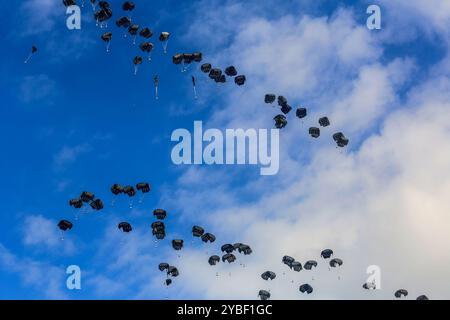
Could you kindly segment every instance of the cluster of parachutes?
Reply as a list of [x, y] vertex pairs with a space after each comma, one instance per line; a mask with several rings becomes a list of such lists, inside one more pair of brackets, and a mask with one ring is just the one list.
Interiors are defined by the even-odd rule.
[[88, 203], [93, 210], [97, 210], [98, 211], [104, 208], [104, 207], [103, 203], [101, 199], [96, 199], [94, 194], [91, 192], [87, 191], [83, 191], [79, 197], [69, 200], [69, 204], [70, 206], [76, 208], [74, 209], [78, 209], [82, 208], [84, 203]]
[[[266, 104], [273, 104], [276, 100], [279, 106], [282, 113], [275, 116], [273, 120], [275, 121], [275, 128], [281, 129], [285, 127], [288, 123], [286, 116], [292, 109], [287, 100], [284, 96], [278, 96], [278, 97], [274, 94], [266, 94], [264, 100]], [[348, 145], [349, 141], [342, 132], [338, 132], [333, 135], [333, 139], [336, 143], [338, 147], [344, 147]], [[309, 133], [311, 137], [316, 138], [320, 137], [321, 132], [319, 127], [314, 126], [309, 128]], [[307, 109], [304, 107], [298, 107], [296, 111], [296, 116], [300, 119], [304, 119], [307, 115]], [[318, 123], [320, 127], [326, 127], [330, 126], [330, 120], [326, 116], [319, 118]]]
[[209, 78], [213, 80], [217, 83], [226, 83], [227, 79], [226, 76], [230, 77], [234, 77], [234, 81], [236, 85], [241, 86], [245, 84], [246, 80], [246, 76], [244, 75], [238, 75], [238, 73], [235, 67], [231, 66], [227, 67], [223, 72], [220, 68], [213, 68], [211, 64], [209, 63], [205, 63], [201, 65], [201, 71], [206, 74], [208, 74]]

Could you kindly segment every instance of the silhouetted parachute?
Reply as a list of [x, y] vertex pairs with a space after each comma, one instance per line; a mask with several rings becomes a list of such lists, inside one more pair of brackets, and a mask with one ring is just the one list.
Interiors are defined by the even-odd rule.
[[225, 69], [225, 74], [230, 77], [233, 77], [237, 75], [237, 71], [235, 67], [234, 66], [230, 66]]
[[325, 127], [329, 126], [330, 125], [330, 121], [329, 121], [328, 117], [321, 117], [318, 121], [320, 126]]
[[326, 259], [330, 258], [333, 254], [333, 250], [329, 249], [324, 249], [321, 253], [321, 257], [325, 259]]
[[170, 279], [166, 279], [165, 282], [166, 286], [168, 286], [172, 284], [172, 280]]
[[101, 38], [106, 44], [106, 51], [109, 52], [110, 42], [112, 38], [112, 33], [110, 32], [105, 32], [101, 37]]
[[236, 259], [236, 258], [233, 253], [228, 253], [222, 256], [222, 260], [223, 262], [227, 261], [229, 263], [233, 263]]
[[153, 222], [151, 226], [152, 230], [152, 235], [153, 235], [157, 238], [155, 239], [161, 240], [165, 238], [165, 227], [164, 223], [160, 221], [155, 221], [157, 222]]
[[201, 62], [203, 57], [202, 53], [200, 52], [195, 52], [191, 55], [193, 55], [192, 57], [195, 62]]
[[96, 7], [96, 0], [90, 0], [90, 2], [92, 6], [93, 11], [95, 11]]
[[214, 80], [221, 77], [222, 75], [222, 70], [218, 68], [214, 68], [209, 71], [209, 77]]
[[285, 116], [280, 114], [276, 116], [275, 116], [273, 120], [275, 121], [275, 126], [277, 129], [281, 129], [285, 127], [287, 125], [287, 121]]
[[141, 182], [136, 185], [136, 188], [137, 190], [143, 192], [141, 193], [146, 193], [150, 192], [150, 190], [151, 188], [149, 183], [145, 182]]
[[172, 241], [172, 246], [176, 251], [177, 249], [177, 251], [182, 249], [183, 247], [183, 243], [185, 242], [181, 239], [175, 239], [173, 240]]
[[27, 58], [26, 58], [24, 62], [25, 64], [28, 63], [28, 62], [33, 55], [38, 51], [37, 47], [33, 45], [31, 49], [31, 51]]
[[221, 251], [223, 252], [230, 253], [234, 251], [234, 246], [230, 244], [224, 244], [223, 246], [222, 244]]
[[106, 9], [110, 7], [109, 3], [106, 1], [99, 1], [99, 7], [103, 9]]
[[103, 23], [111, 18], [113, 14], [112, 10], [109, 8], [109, 4], [105, 1], [101, 1], [99, 4], [100, 6], [100, 10], [96, 11], [94, 14], [94, 18], [96, 21], [97, 26], [100, 22], [100, 27], [103, 27]]
[[173, 277], [177, 277], [179, 274], [179, 272], [177, 268], [173, 266], [169, 266], [167, 273], [169, 275]]
[[168, 32], [162, 32], [159, 37], [159, 41], [162, 42], [162, 46], [163, 46], [164, 53], [167, 53], [167, 47], [170, 36], [170, 33]]
[[274, 280], [276, 278], [276, 274], [274, 272], [270, 271], [265, 271], [265, 272], [261, 274], [261, 278], [267, 281], [268, 280]]
[[282, 260], [283, 264], [287, 265], [287, 266], [291, 267], [292, 263], [296, 260], [293, 257], [289, 256], [288, 257], [287, 255], [283, 257]]
[[271, 104], [276, 100], [276, 95], [274, 94], [266, 94], [265, 97], [264, 101], [266, 102], [264, 103]]
[[135, 4], [133, 2], [127, 1], [123, 3], [122, 8], [125, 11], [130, 11], [134, 10], [135, 6]]
[[193, 226], [192, 229], [192, 233], [194, 237], [201, 237], [204, 233], [204, 229], [202, 227], [198, 226]]
[[309, 134], [314, 138], [318, 138], [320, 135], [320, 129], [316, 127], [310, 127], [309, 130]]
[[216, 239], [216, 238], [213, 234], [209, 233], [206, 233], [201, 236], [202, 241], [206, 243], [208, 242], [213, 243]]
[[244, 75], [239, 75], [234, 78], [235, 83], [239, 86], [241, 86], [245, 84], [246, 80], [246, 76]]
[[91, 192], [85, 191], [81, 193], [80, 198], [83, 202], [87, 203], [94, 200], [95, 197], [93, 193]]
[[313, 291], [313, 287], [312, 289], [311, 285], [308, 284], [304, 284], [300, 286], [299, 289], [300, 292], [303, 293], [311, 294]]
[[408, 291], [405, 289], [400, 289], [396, 291], [394, 295], [395, 295], [396, 299], [397, 298], [407, 297], [408, 295]]
[[[129, 28], [131, 25], [131, 21], [129, 17], [123, 16], [124, 17], [120, 17], [117, 21], [116, 19], [116, 26], [118, 27]], [[126, 34], [125, 35], [126, 37]]]
[[214, 79], [216, 83], [226, 83], [226, 79], [225, 75], [222, 74], [221, 76]]
[[103, 209], [104, 207], [103, 203], [101, 199], [96, 199], [90, 202], [90, 204], [91, 208], [98, 211], [99, 210]]
[[335, 259], [330, 260], [329, 265], [334, 268], [340, 266], [342, 266], [343, 262], [342, 260], [338, 258], [333, 258]]
[[183, 54], [175, 54], [172, 58], [173, 64], [178, 65], [182, 63], [183, 61]]
[[74, 0], [63, 0], [63, 4], [67, 7], [74, 5], [76, 5], [76, 1]]
[[287, 99], [283, 96], [278, 96], [278, 97], [277, 101], [279, 106], [281, 107], [287, 105], [288, 103]]
[[133, 38], [133, 46], [136, 42], [136, 40], [139, 29], [139, 25], [135, 24], [132, 25], [128, 27], [128, 32]]
[[164, 220], [165, 219], [167, 215], [166, 210], [162, 209], [155, 209], [153, 212], [153, 214], [156, 218], [160, 220]]
[[368, 282], [364, 283], [362, 287], [367, 290], [375, 290], [376, 288], [376, 284], [371, 282]]
[[268, 291], [264, 290], [260, 290], [258, 294], [258, 295], [260, 298], [260, 299], [265, 301], [266, 300], [270, 299], [271, 294]]
[[201, 71], [205, 73], [210, 73], [211, 69], [212, 69], [212, 65], [209, 63], [205, 63], [201, 65]]
[[429, 300], [429, 298], [425, 295], [421, 295], [417, 297], [416, 300], [420, 300], [424, 301], [425, 300]]
[[296, 261], [294, 261], [291, 265], [291, 269], [292, 269], [297, 272], [298, 272], [302, 270], [302, 264], [300, 262]]
[[241, 253], [243, 253], [245, 255], [250, 255], [252, 253], [252, 249], [250, 248], [251, 247], [245, 244], [241, 244], [238, 248], [238, 252]]
[[335, 133], [333, 136], [334, 141], [337, 143], [338, 147], [344, 147], [348, 145], [349, 141], [344, 135], [342, 132], [337, 132], [339, 133]]
[[124, 192], [124, 188], [120, 185], [118, 184], [114, 184], [111, 188], [111, 192], [115, 195], [117, 195]]
[[220, 257], [216, 255], [211, 255], [213, 256], [209, 257], [208, 262], [211, 266], [215, 265], [220, 262]]
[[167, 263], [160, 263], [158, 267], [160, 271], [164, 271], [169, 269], [169, 264]]
[[69, 201], [69, 205], [77, 209], [81, 208], [83, 205], [83, 201], [81, 199], [77, 198], [78, 199], [72, 199]]
[[140, 32], [139, 35], [145, 38], [146, 39], [148, 39], [152, 37], [153, 36], [153, 32], [147, 27], [143, 28]]
[[292, 107], [290, 105], [286, 104], [287, 105], [283, 105], [281, 108], [281, 110], [284, 114], [288, 114], [292, 109]]
[[128, 233], [132, 231], [132, 226], [127, 222], [120, 222], [118, 225], [118, 229], [121, 229], [123, 232]]
[[305, 118], [307, 115], [307, 110], [308, 109], [304, 108], [298, 107], [300, 108], [297, 108], [296, 112], [296, 116], [300, 119]]
[[66, 220], [61, 220], [58, 224], [59, 229], [63, 231], [66, 231], [72, 229], [73, 225], [70, 221]]
[[317, 267], [318, 264], [317, 263], [315, 260], [308, 260], [304, 265], [304, 269], [309, 270], [311, 270], [313, 267]]
[[136, 195], [136, 192], [133, 186], [125, 186], [123, 189], [123, 193], [127, 194], [130, 197], [132, 197]]

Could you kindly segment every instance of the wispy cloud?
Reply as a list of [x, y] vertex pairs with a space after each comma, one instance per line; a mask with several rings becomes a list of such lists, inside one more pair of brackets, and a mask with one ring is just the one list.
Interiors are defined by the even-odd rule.
[[58, 170], [64, 169], [68, 165], [72, 164], [77, 160], [79, 156], [90, 151], [91, 149], [90, 144], [79, 144], [81, 145], [69, 146], [64, 146], [59, 152], [54, 155], [53, 161], [54, 167]]
[[56, 82], [49, 77], [50, 76], [43, 74], [39, 74], [41, 75], [25, 76], [21, 81], [19, 91], [19, 99], [24, 102], [27, 103], [46, 100], [48, 104], [48, 99], [55, 94], [56, 90]]

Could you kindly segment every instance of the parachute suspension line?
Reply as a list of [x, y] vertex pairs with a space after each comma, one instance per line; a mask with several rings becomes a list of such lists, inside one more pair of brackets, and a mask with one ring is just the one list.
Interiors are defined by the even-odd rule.
[[81, 5], [82, 8], [84, 8], [85, 1], [83, 0], [82, 0]]
[[167, 41], [164, 41], [162, 45], [163, 47], [164, 54], [167, 54], [167, 48], [169, 40], [165, 40]]
[[145, 194], [141, 195], [138, 201], [139, 204], [142, 204], [144, 201], [145, 195], [143, 195]]
[[108, 40], [106, 47], [106, 52], [109, 53], [110, 51], [110, 43]]
[[135, 34], [133, 37], [133, 45], [136, 45], [136, 40], [137, 36]]
[[111, 202], [111, 207], [114, 207], [115, 205], [116, 200], [114, 197]]
[[30, 53], [24, 62], [26, 65], [32, 56], [33, 54], [33, 53]]
[[156, 84], [155, 89], [155, 99], [158, 100], [159, 99], [158, 94], [158, 87]]
[[151, 61], [152, 59], [152, 55], [151, 50], [148, 54], [148, 61]]
[[137, 75], [138, 69], [138, 65], [135, 65], [134, 68], [134, 75]]
[[61, 229], [60, 232], [60, 241], [64, 241], [65, 240], [64, 237], [64, 233]]
[[196, 87], [197, 86], [193, 85], [194, 99], [196, 99], [197, 101], [198, 98], [197, 94]]
[[92, 9], [95, 13], [96, 7], [96, 3], [91, 2]]
[[129, 204], [129, 209], [133, 209], [133, 201], [134, 200], [130, 199]]

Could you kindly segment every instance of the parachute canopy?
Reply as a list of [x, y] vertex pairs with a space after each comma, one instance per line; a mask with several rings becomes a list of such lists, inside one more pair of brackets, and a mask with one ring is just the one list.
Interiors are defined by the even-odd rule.
[[310, 270], [314, 267], [317, 267], [318, 264], [317, 263], [315, 260], [311, 260], [307, 261], [304, 265], [304, 269], [309, 270]]
[[285, 127], [287, 125], [287, 121], [285, 116], [280, 114], [276, 116], [275, 116], [273, 120], [275, 121], [275, 126], [277, 129], [281, 129]]
[[118, 229], [120, 229], [124, 232], [127, 233], [132, 231], [132, 226], [127, 222], [120, 222], [118, 225]]
[[311, 285], [308, 284], [304, 284], [300, 286], [299, 289], [300, 292], [303, 293], [311, 294], [313, 291], [313, 287], [312, 289]]
[[274, 280], [276, 278], [276, 274], [274, 272], [270, 271], [265, 271], [265, 272], [261, 274], [261, 278], [267, 281], [268, 280]]
[[307, 109], [305, 108], [300, 107], [298, 108], [297, 108], [296, 112], [296, 116], [300, 119], [305, 118], [307, 115]]
[[408, 295], [408, 291], [405, 289], [400, 289], [396, 291], [394, 295], [395, 295], [396, 298], [407, 297]]
[[324, 249], [321, 253], [321, 257], [325, 259], [326, 259], [330, 258], [333, 254], [333, 250], [329, 249]]
[[155, 209], [153, 212], [153, 214], [156, 218], [160, 220], [164, 220], [166, 218], [167, 214], [166, 210], [162, 209]]
[[318, 138], [320, 135], [320, 129], [316, 127], [310, 127], [309, 130], [309, 134], [314, 138]]
[[265, 100], [265, 103], [269, 104], [273, 103], [276, 99], [276, 95], [274, 94], [266, 94], [265, 97], [264, 102]]
[[192, 233], [194, 237], [201, 237], [204, 233], [204, 229], [202, 227], [198, 226], [193, 226], [192, 229]]
[[59, 229], [63, 231], [66, 231], [72, 229], [73, 225], [70, 221], [66, 220], [61, 220], [58, 224]]
[[233, 254], [229, 253], [228, 253], [222, 256], [222, 260], [223, 262], [227, 261], [229, 263], [235, 262], [236, 258]]
[[220, 257], [216, 255], [211, 255], [213, 256], [209, 257], [208, 262], [211, 266], [215, 265], [220, 262]]
[[326, 127], [330, 125], [330, 122], [328, 118], [326, 117], [321, 117], [318, 122], [319, 122], [319, 125], [323, 127]]

